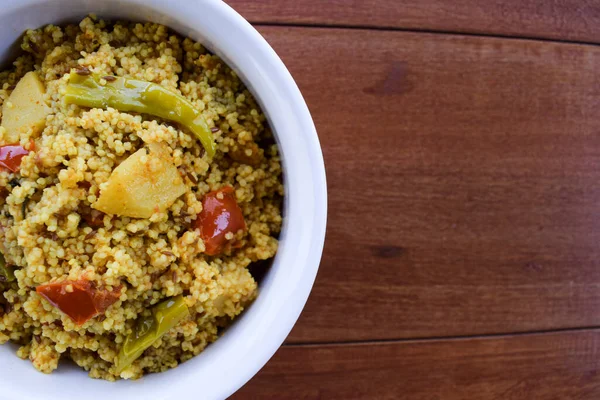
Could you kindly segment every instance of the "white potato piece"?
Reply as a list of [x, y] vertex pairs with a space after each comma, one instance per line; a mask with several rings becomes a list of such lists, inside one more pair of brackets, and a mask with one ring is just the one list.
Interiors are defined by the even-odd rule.
[[31, 137], [38, 134], [44, 129], [46, 117], [52, 111], [44, 101], [45, 88], [38, 76], [36, 72], [31, 71], [24, 75], [3, 105], [2, 112], [2, 121], [1, 126], [6, 129], [4, 140], [5, 144], [11, 144], [18, 143], [22, 137], [29, 132]]
[[162, 212], [172, 205], [176, 199], [186, 192], [186, 187], [175, 166], [172, 159], [164, 145], [154, 143], [149, 145], [151, 153], [142, 148], [130, 156], [114, 169], [99, 197], [93, 207], [105, 213], [136, 218], [149, 218], [155, 212]]

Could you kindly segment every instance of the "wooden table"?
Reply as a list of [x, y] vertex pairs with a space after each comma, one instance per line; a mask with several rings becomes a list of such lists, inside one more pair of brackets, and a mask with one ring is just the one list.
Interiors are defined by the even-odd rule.
[[334, 0], [229, 0], [230, 4], [254, 24], [283, 59], [302, 90], [313, 115], [325, 157], [329, 195], [328, 233], [319, 274], [306, 308], [287, 341], [260, 373], [236, 394], [233, 399], [412, 399], [424, 400], [523, 399], [600, 399], [600, 218], [600, 46], [600, 0], [494, 0]]

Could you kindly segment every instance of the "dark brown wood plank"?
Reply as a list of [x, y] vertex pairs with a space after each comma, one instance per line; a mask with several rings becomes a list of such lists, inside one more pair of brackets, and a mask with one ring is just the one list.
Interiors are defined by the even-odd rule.
[[328, 174], [329, 196], [328, 230], [321, 270], [303, 315], [289, 338], [290, 342], [324, 342], [500, 333], [600, 325], [600, 89], [600, 47], [517, 40], [383, 31], [301, 28], [263, 27], [259, 29], [287, 64], [307, 99], [320, 135]]
[[533, 0], [526, 1], [516, 0], [422, 0], [418, 1], [396, 0], [335, 0], [331, 1], [311, 0], [226, 0], [230, 4], [251, 22], [374, 27], [396, 28], [414, 30], [426, 30], [546, 38], [575, 41], [600, 42], [600, 1], [565, 0], [561, 1]]
[[282, 347], [266, 367], [231, 399], [322, 399], [335, 400], [358, 399], [462, 400], [466, 399], [531, 400], [596, 399], [600, 397], [600, 331], [589, 331], [493, 338], [374, 344]]

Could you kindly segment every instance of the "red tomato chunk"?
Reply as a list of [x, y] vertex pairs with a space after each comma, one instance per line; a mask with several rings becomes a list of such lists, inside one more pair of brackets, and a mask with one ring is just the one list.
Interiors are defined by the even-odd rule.
[[[83, 279], [76, 281], [65, 281], [41, 285], [36, 288], [36, 292], [46, 299], [50, 303], [59, 309], [73, 320], [77, 325], [81, 325], [97, 315], [105, 312], [108, 307], [118, 300], [120, 296], [120, 287], [115, 288], [111, 291], [104, 289], [95, 288], [89, 281]], [[70, 284], [71, 289], [67, 288]]]
[[20, 145], [6, 145], [4, 146], [0, 146], [0, 166], [1, 166], [13, 172], [17, 172], [20, 166], [22, 158], [30, 152], [26, 150]]
[[205, 253], [209, 255], [218, 255], [225, 249], [230, 242], [225, 236], [229, 233], [235, 234], [240, 230], [245, 230], [246, 226], [242, 212], [236, 201], [234, 190], [231, 186], [228, 186], [206, 194], [203, 200], [203, 210], [198, 216], [195, 222], [194, 227], [199, 230], [206, 247]]

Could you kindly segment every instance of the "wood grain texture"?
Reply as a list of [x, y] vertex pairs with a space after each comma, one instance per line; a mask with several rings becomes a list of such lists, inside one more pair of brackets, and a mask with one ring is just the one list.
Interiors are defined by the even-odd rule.
[[532, 37], [589, 42], [600, 42], [600, 0], [564, 0], [560, 1], [536, 0], [455, 0], [334, 0], [330, 1], [314, 0], [227, 0], [227, 2], [251, 22], [331, 25], [396, 28], [414, 30], [427, 30]]
[[590, 331], [494, 338], [376, 344], [283, 347], [262, 371], [231, 399], [299, 399], [358, 400], [362, 399], [459, 400], [497, 399], [502, 400], [528, 399], [543, 400], [576, 399], [596, 399], [600, 397], [600, 380], [597, 375], [600, 364], [600, 331]]
[[502, 333], [600, 325], [600, 112], [600, 47], [518, 40], [381, 31], [303, 28], [260, 27], [262, 33], [284, 60], [297, 81], [312, 112], [323, 147], [329, 186], [328, 232], [321, 269], [306, 308], [288, 341], [292, 342], [326, 342]]

